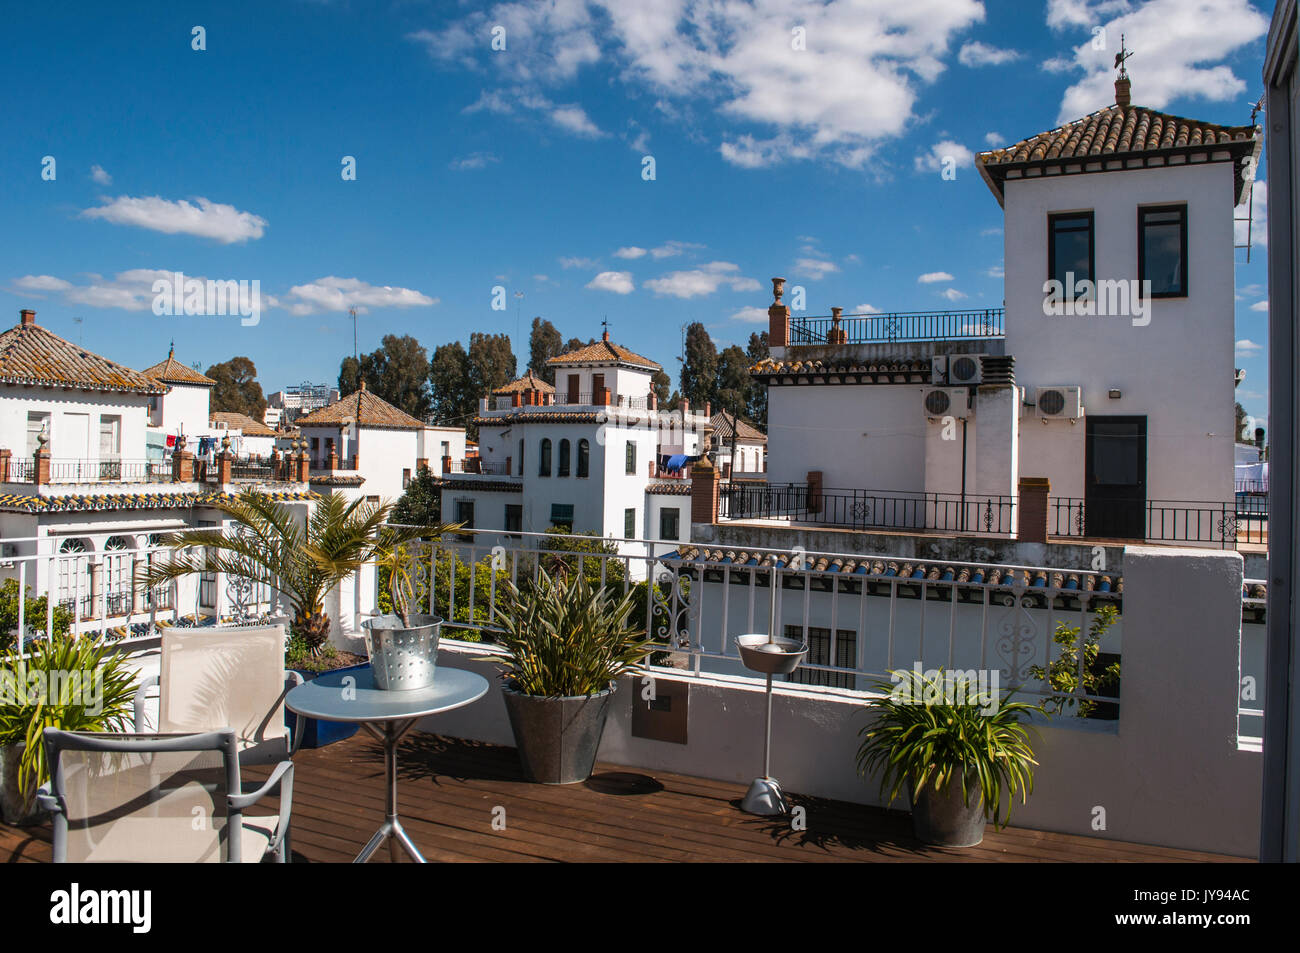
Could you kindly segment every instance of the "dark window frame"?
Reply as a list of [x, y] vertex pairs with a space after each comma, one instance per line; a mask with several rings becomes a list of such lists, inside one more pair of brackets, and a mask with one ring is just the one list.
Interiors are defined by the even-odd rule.
[[[636, 539], [636, 507], [624, 508], [624, 539]], [[629, 529], [629, 522], [630, 524], [630, 532]]]
[[571, 458], [571, 441], [566, 438], [562, 438], [559, 442], [557, 468], [556, 473], [557, 477], [569, 477], [571, 470], [570, 466]]
[[1064, 300], [1065, 285], [1063, 280], [1057, 278], [1056, 255], [1056, 223], [1061, 220], [1086, 218], [1088, 222], [1088, 266], [1089, 272], [1085, 279], [1075, 276], [1076, 287], [1082, 279], [1092, 283], [1095, 292], [1096, 274], [1095, 254], [1096, 248], [1096, 233], [1095, 210], [1048, 213], [1048, 280], [1061, 280]]
[[505, 511], [504, 528], [506, 532], [511, 532], [515, 533], [522, 532], [522, 504], [505, 504]]
[[[665, 507], [660, 510], [660, 539], [667, 540], [680, 540], [681, 524], [681, 507]], [[671, 516], [673, 523], [673, 531], [671, 535], [666, 531], [665, 522], [665, 518]]]
[[[1180, 213], [1180, 263], [1181, 289], [1177, 291], [1156, 292], [1152, 291], [1150, 298], [1189, 298], [1188, 253], [1188, 203], [1176, 203], [1156, 206], [1139, 206], [1137, 211], [1138, 215], [1138, 270], [1139, 292], [1146, 277], [1145, 231], [1148, 226], [1147, 215], [1176, 212]], [[1166, 225], [1170, 223], [1155, 223]]]
[[576, 469], [576, 476], [579, 478], [589, 478], [590, 474], [590, 444], [587, 439], [583, 438], [578, 441]]
[[636, 451], [637, 447], [635, 440], [629, 439], [626, 444], [625, 449], [625, 475], [636, 475], [637, 455]]
[[552, 442], [550, 438], [541, 438], [539, 445], [539, 468], [538, 473], [539, 477], [550, 477], [552, 468]]
[[[552, 527], [561, 528], [565, 528], [567, 532], [572, 532], [574, 523], [574, 512], [575, 508], [573, 504], [563, 504], [553, 503], [551, 506], [551, 523]], [[557, 516], [557, 510], [564, 507], [568, 511], [569, 519], [565, 520]]]

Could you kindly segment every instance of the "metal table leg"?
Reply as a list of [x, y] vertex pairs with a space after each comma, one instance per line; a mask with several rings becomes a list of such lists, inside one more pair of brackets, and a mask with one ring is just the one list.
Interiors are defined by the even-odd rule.
[[398, 816], [397, 805], [397, 742], [419, 719], [408, 719], [404, 721], [383, 722], [380, 728], [369, 722], [362, 722], [361, 726], [384, 745], [387, 794], [386, 818], [383, 824], [357, 856], [353, 863], [366, 863], [384, 842], [388, 841], [391, 861], [397, 862], [400, 856], [398, 850], [400, 844], [415, 863], [426, 863], [425, 859], [405, 831]]

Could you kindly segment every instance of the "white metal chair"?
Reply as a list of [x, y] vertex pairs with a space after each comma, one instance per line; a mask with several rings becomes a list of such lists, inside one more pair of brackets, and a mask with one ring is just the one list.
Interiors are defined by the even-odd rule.
[[[258, 789], [245, 795], [241, 789], [239, 756], [235, 733], [231, 729], [193, 734], [124, 734], [104, 732], [67, 732], [50, 728], [43, 733], [51, 780], [38, 791], [39, 804], [52, 812], [54, 862], [257, 863], [271, 853], [281, 864], [289, 859], [288, 829], [292, 803], [293, 762], [281, 761]], [[280, 794], [279, 816], [245, 816], [243, 811], [277, 788]]]
[[[286, 728], [284, 698], [290, 688], [303, 682], [302, 675], [284, 669], [285, 628], [280, 624], [265, 626], [229, 626], [161, 629], [160, 675], [143, 679], [134, 698], [136, 732], [155, 730], [161, 733], [205, 732], [228, 726], [234, 730], [240, 760], [244, 765], [274, 763], [294, 754], [302, 738], [302, 719], [297, 719], [293, 732]], [[146, 710], [148, 691], [156, 686], [159, 692], [157, 725], [149, 725]]]

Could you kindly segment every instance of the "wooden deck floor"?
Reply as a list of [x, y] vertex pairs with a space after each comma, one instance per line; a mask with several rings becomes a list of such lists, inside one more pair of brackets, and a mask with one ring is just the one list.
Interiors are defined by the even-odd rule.
[[[908, 815], [842, 802], [792, 795], [793, 802], [807, 808], [807, 831], [792, 831], [788, 819], [756, 818], [738, 810], [743, 786], [685, 776], [602, 765], [588, 783], [560, 787], [525, 783], [513, 749], [418, 734], [402, 742], [398, 793], [404, 826], [428, 860], [443, 862], [634, 861], [703, 862], [1116, 861], [1224, 861], [1238, 858], [1015, 828], [988, 831], [980, 847], [958, 850], [929, 848], [914, 840]], [[383, 749], [361, 733], [350, 740], [296, 755], [292, 839], [294, 862], [350, 862], [383, 820]], [[49, 861], [50, 827], [45, 824], [23, 830], [0, 825], [0, 862]], [[504, 808], [505, 830], [493, 829], [494, 809]], [[380, 851], [374, 860], [388, 862], [387, 851]]]

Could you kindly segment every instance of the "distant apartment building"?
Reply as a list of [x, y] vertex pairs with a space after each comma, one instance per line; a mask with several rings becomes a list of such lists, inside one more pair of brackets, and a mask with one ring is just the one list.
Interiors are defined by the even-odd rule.
[[339, 400], [340, 396], [339, 390], [326, 384], [314, 384], [309, 381], [302, 384], [288, 387], [283, 390], [274, 392], [268, 396], [268, 408], [273, 408], [280, 413], [275, 415], [275, 423], [264, 418], [264, 423], [274, 428], [278, 426], [282, 417], [292, 421], [301, 415], [313, 412]]

